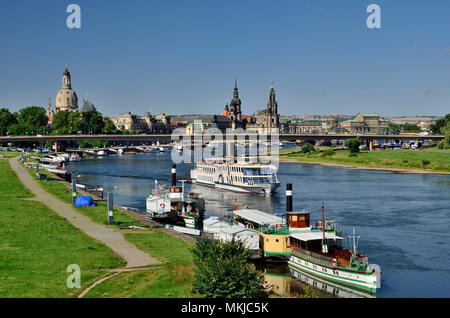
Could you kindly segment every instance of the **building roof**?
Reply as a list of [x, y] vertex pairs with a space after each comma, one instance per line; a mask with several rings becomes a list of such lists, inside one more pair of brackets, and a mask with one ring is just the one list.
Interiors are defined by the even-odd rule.
[[248, 209], [245, 209], [241, 210], [233, 211], [233, 214], [238, 215], [238, 216], [260, 225], [272, 225], [283, 224], [283, 219], [280, 217], [267, 213], [258, 210]]
[[93, 103], [92, 103], [88, 100], [83, 100], [83, 102], [80, 108], [80, 112], [95, 111], [96, 109]]
[[243, 232], [251, 232], [257, 234], [258, 234], [258, 232], [254, 230], [247, 228], [235, 225], [231, 225], [233, 226], [225, 227], [224, 227], [220, 229], [220, 233], [230, 234], [232, 235]]
[[[323, 232], [319, 231], [315, 232], [308, 232], [296, 233], [289, 235], [294, 238], [302, 241], [321, 240], [323, 237]], [[345, 239], [328, 232], [325, 232], [325, 238], [328, 239]]]
[[361, 114], [363, 117], [379, 117], [379, 115], [375, 113], [365, 113]]

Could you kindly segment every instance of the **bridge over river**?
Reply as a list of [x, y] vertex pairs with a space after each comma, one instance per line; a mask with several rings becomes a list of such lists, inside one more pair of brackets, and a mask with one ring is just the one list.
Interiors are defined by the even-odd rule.
[[[60, 135], [26, 136], [0, 136], [0, 143], [21, 142], [25, 141], [30, 142], [40, 142], [51, 141], [55, 142], [56, 149], [60, 149], [65, 142], [74, 141], [81, 141], [96, 140], [127, 143], [131, 142], [150, 143], [168, 143], [172, 141], [186, 141], [190, 139], [191, 142], [201, 141], [206, 142], [213, 140], [217, 140], [218, 136], [209, 134], [184, 135], [174, 134], [151, 134], [129, 135], [108, 135], [104, 134], [90, 135], [76, 134], [78, 135]], [[359, 137], [361, 141], [370, 144], [377, 140], [383, 140], [406, 141], [411, 140], [422, 141], [426, 140], [437, 141], [444, 139], [443, 135], [402, 134], [391, 135], [381, 134], [272, 134], [264, 135], [251, 132], [247, 133], [235, 133], [236, 139], [243, 138], [248, 142], [259, 140], [264, 136], [269, 143], [272, 139], [278, 141], [305, 142], [318, 142], [322, 143], [334, 140], [344, 140]], [[233, 140], [224, 140], [224, 142], [235, 142]]]

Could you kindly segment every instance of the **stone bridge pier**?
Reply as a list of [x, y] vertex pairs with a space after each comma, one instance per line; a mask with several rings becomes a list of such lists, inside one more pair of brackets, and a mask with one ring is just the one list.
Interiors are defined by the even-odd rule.
[[321, 139], [323, 140], [318, 140], [316, 141], [314, 146], [317, 147], [323, 146], [325, 144], [325, 140]]
[[61, 152], [65, 151], [66, 147], [66, 143], [63, 141], [55, 141], [54, 147], [55, 152]]

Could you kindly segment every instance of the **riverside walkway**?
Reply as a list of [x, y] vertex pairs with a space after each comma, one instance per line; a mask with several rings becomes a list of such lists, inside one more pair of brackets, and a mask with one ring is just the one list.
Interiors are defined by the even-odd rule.
[[121, 233], [113, 229], [94, 222], [88, 217], [80, 213], [73, 208], [71, 204], [65, 203], [43, 189], [41, 187], [28, 172], [19, 162], [19, 157], [10, 159], [11, 168], [17, 173], [19, 180], [36, 196], [31, 199], [42, 203], [59, 215], [67, 220], [74, 226], [91, 237], [102, 242], [110, 248], [127, 262], [126, 268], [142, 267], [161, 263], [160, 261], [141, 250], [126, 240]]

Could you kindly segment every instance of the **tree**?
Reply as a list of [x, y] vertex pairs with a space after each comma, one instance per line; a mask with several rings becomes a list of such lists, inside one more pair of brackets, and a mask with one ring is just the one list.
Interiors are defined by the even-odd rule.
[[68, 109], [63, 111], [59, 111], [55, 114], [54, 115], [52, 121], [52, 128], [55, 134], [61, 135], [66, 134], [68, 134], [68, 129], [69, 123], [68, 119], [70, 111], [69, 113]]
[[104, 123], [102, 115], [97, 111], [88, 111], [81, 113], [81, 115], [82, 129], [83, 133], [90, 134], [98, 134], [102, 133], [105, 123]]
[[434, 124], [430, 126], [430, 130], [432, 133], [433, 134], [440, 134], [443, 132], [441, 131], [449, 122], [450, 124], [450, 114], [447, 114], [445, 117], [441, 118], [438, 119]]
[[116, 132], [116, 128], [115, 125], [111, 119], [107, 117], [105, 117], [104, 120], [104, 127], [103, 132], [106, 134], [114, 134]]
[[0, 111], [0, 136], [5, 136], [8, 132], [9, 127], [12, 125], [17, 124], [17, 119], [15, 115], [8, 110], [10, 109], [5, 108], [1, 108]]
[[307, 153], [311, 153], [315, 151], [315, 150], [314, 146], [309, 143], [305, 143], [302, 147], [301, 152], [306, 154]]
[[47, 126], [48, 124], [48, 119], [46, 114], [46, 110], [42, 107], [36, 106], [31, 106], [23, 108], [19, 111], [18, 118], [18, 122], [24, 124], [35, 127], [37, 130], [39, 126], [40, 127]]
[[360, 139], [358, 136], [357, 138], [351, 139], [346, 140], [344, 144], [344, 146], [348, 148], [350, 151], [350, 153], [358, 153], [360, 149], [359, 148], [360, 144]]
[[193, 287], [196, 291], [210, 298], [257, 298], [268, 297], [263, 285], [264, 281], [262, 273], [256, 270], [250, 262], [250, 252], [241, 241], [232, 240], [231, 242], [224, 242], [216, 240], [206, 239], [198, 239], [193, 249], [193, 259], [196, 269], [194, 274]]
[[450, 120], [449, 122], [445, 127], [441, 128], [441, 134], [442, 132], [445, 136], [444, 140], [441, 140], [438, 144], [438, 148], [443, 149], [450, 149]]

